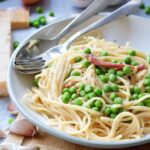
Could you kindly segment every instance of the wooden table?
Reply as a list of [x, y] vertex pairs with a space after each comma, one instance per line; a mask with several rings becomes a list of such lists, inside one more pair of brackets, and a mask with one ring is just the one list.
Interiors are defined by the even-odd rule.
[[[40, 132], [39, 134], [35, 135], [35, 137], [33, 138], [24, 138], [24, 137], [12, 134], [9, 135], [7, 139], [8, 142], [15, 143], [18, 145], [31, 146], [36, 146], [41, 150], [96, 150], [96, 148], [91, 148], [75, 144], [70, 143], [63, 140], [61, 140], [53, 136], [49, 135], [45, 133]], [[150, 144], [146, 144], [144, 145], [128, 148], [122, 149], [125, 150], [150, 150]], [[104, 149], [100, 149], [98, 150], [102, 150]], [[111, 150], [115, 150], [117, 149], [113, 149]]]
[[[37, 147], [37, 150], [94, 150], [97, 148], [92, 148], [75, 144], [71, 143], [55, 137], [46, 133], [42, 132], [44, 131], [39, 130], [38, 133], [35, 134], [34, 137], [30, 138], [25, 137], [13, 134], [9, 134], [5, 141], [7, 142], [5, 143], [12, 143], [18, 145], [26, 146], [31, 147]], [[150, 143], [148, 144], [146, 144], [139, 146], [128, 148], [124, 148], [124, 150], [150, 150]], [[21, 118], [23, 116], [19, 115], [17, 119]], [[102, 150], [104, 149], [99, 149]], [[115, 150], [117, 149], [112, 149]]]

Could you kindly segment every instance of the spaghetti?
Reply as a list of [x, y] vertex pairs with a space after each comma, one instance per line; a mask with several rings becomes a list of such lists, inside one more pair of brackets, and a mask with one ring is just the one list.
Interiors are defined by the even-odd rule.
[[81, 138], [92, 140], [115, 141], [120, 140], [141, 138], [145, 135], [150, 133], [150, 69], [148, 61], [143, 53], [134, 50], [127, 46], [120, 46], [114, 43], [108, 42], [103, 39], [100, 39], [100, 35], [96, 32], [96, 38], [92, 35], [88, 35], [81, 38], [72, 45], [67, 52], [60, 56], [49, 61], [45, 66], [41, 73], [36, 75], [34, 80], [35, 86], [25, 94], [24, 101], [31, 109], [44, 117], [49, 126], [63, 131], [68, 134]]

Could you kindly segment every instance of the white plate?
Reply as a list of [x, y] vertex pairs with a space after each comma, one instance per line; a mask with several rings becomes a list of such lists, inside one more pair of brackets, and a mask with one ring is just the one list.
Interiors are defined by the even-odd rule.
[[[20, 45], [15, 51], [12, 56], [8, 66], [7, 81], [8, 90], [11, 98], [14, 102], [18, 108], [21, 113], [31, 122], [36, 125], [43, 130], [50, 134], [68, 141], [79, 144], [93, 147], [106, 148], [119, 148], [133, 146], [142, 144], [150, 142], [150, 135], [148, 135], [140, 139], [133, 140], [129, 140], [113, 142], [108, 142], [89, 140], [77, 138], [64, 133], [65, 132], [59, 131], [57, 130], [47, 126], [44, 120], [37, 113], [33, 112], [28, 108], [25, 105], [21, 100], [23, 96], [28, 88], [31, 88], [33, 80], [33, 76], [29, 75], [22, 75], [16, 72], [13, 67], [12, 62], [17, 52], [19, 51], [23, 44], [31, 39], [38, 37], [51, 37], [58, 33], [71, 19], [66, 19], [68, 20], [61, 21], [45, 27], [39, 30], [31, 35], [26, 39]], [[114, 40], [119, 44], [124, 44], [128, 41], [130, 42], [133, 47], [142, 51], [146, 53], [150, 53], [150, 46], [149, 42], [150, 36], [150, 20], [143, 18], [135, 16], [129, 16], [131, 17], [122, 18], [101, 28], [100, 29], [103, 34], [104, 38], [105, 38], [110, 41], [114, 41]], [[79, 28], [68, 34], [72, 34], [75, 32], [79, 29], [83, 28], [87, 25], [90, 24], [96, 20], [100, 19], [105, 14], [101, 14], [96, 16], [95, 16], [86, 22], [79, 26]]]

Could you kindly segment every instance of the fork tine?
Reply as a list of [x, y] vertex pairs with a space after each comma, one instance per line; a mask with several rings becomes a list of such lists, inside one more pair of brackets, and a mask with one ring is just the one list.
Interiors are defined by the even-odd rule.
[[[25, 61], [34, 60], [38, 60], [42, 59], [42, 57], [38, 57], [34, 58], [30, 57], [28, 57], [24, 59], [21, 59], [21, 61]], [[20, 60], [19, 58], [18, 60]]]
[[14, 61], [19, 64], [22, 63], [27, 63], [32, 62], [30, 63], [35, 62], [45, 62], [45, 60], [41, 58], [31, 59], [33, 58], [29, 59], [18, 60]]
[[40, 69], [45, 67], [43, 65], [37, 66], [20, 66], [22, 65], [18, 66], [20, 65], [16, 66], [16, 68], [21, 70], [25, 69], [29, 70], [34, 69]]
[[14, 65], [18, 68], [25, 68], [23, 69], [30, 68], [34, 68], [32, 69], [42, 67], [44, 66], [44, 63], [39, 63], [33, 62], [35, 63], [32, 63], [28, 64], [30, 63], [24, 64], [16, 64]]
[[29, 71], [27, 72], [31, 71], [29, 72], [34, 71], [39, 71], [39, 72], [43, 69], [42, 65], [41, 67], [35, 68], [23, 68], [19, 67], [18, 69], [18, 67], [16, 68], [20, 71]]
[[32, 69], [40, 69], [45, 67], [44, 64], [35, 65], [37, 64], [33, 65], [27, 65], [29, 64], [25, 65], [15, 65], [17, 69], [21, 69], [21, 70], [26, 69], [30, 70], [29, 69], [31, 70]]
[[29, 71], [25, 70], [17, 70], [22, 74], [36, 74], [41, 72], [41, 70], [33, 70]]
[[39, 67], [44, 66], [44, 63], [40, 63], [42, 64], [23, 64], [25, 65], [15, 64], [15, 65], [19, 67], [19, 66], [23, 68], [35, 67]]
[[34, 61], [36, 62], [25, 62], [27, 63], [23, 62], [19, 62], [21, 63], [15, 62], [15, 65], [23, 65], [21, 66], [25, 65], [23, 66], [30, 65], [28, 66], [39, 65], [44, 65], [45, 63], [44, 59], [43, 61], [38, 62]]

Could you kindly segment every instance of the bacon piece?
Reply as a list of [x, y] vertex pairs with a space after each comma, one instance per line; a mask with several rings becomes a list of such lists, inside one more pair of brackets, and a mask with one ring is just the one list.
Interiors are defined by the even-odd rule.
[[77, 90], [77, 95], [80, 95], [80, 90]]
[[122, 69], [125, 65], [123, 64], [117, 64], [109, 62], [108, 62], [101, 60], [98, 59], [92, 55], [88, 55], [88, 59], [90, 62], [91, 63], [101, 67], [110, 68], [116, 68], [118, 70]]
[[[109, 62], [108, 62], [101, 60], [97, 59], [96, 57], [92, 55], [88, 55], [87, 57], [90, 62], [91, 63], [96, 65], [100, 67], [111, 68], [115, 68], [116, 70], [120, 70], [126, 65], [124, 64], [117, 64]], [[146, 68], [147, 67], [143, 64], [142, 64], [138, 66], [138, 71], [140, 71]], [[132, 65], [131, 67], [132, 71], [134, 68]]]
[[75, 81], [71, 81], [67, 83], [66, 83], [64, 87], [67, 88], [71, 87], [72, 86], [76, 83]]
[[30, 123], [30, 122], [23, 118], [23, 119], [16, 120], [10, 125], [9, 130], [12, 134], [13, 133], [24, 136], [31, 137], [35, 134], [36, 130], [36, 127]]
[[147, 67], [143, 64], [140, 64], [138, 67], [138, 71], [141, 71], [145, 69]]
[[13, 115], [17, 115], [18, 113], [18, 111], [14, 104], [15, 103], [10, 102], [7, 107], [8, 112]]

